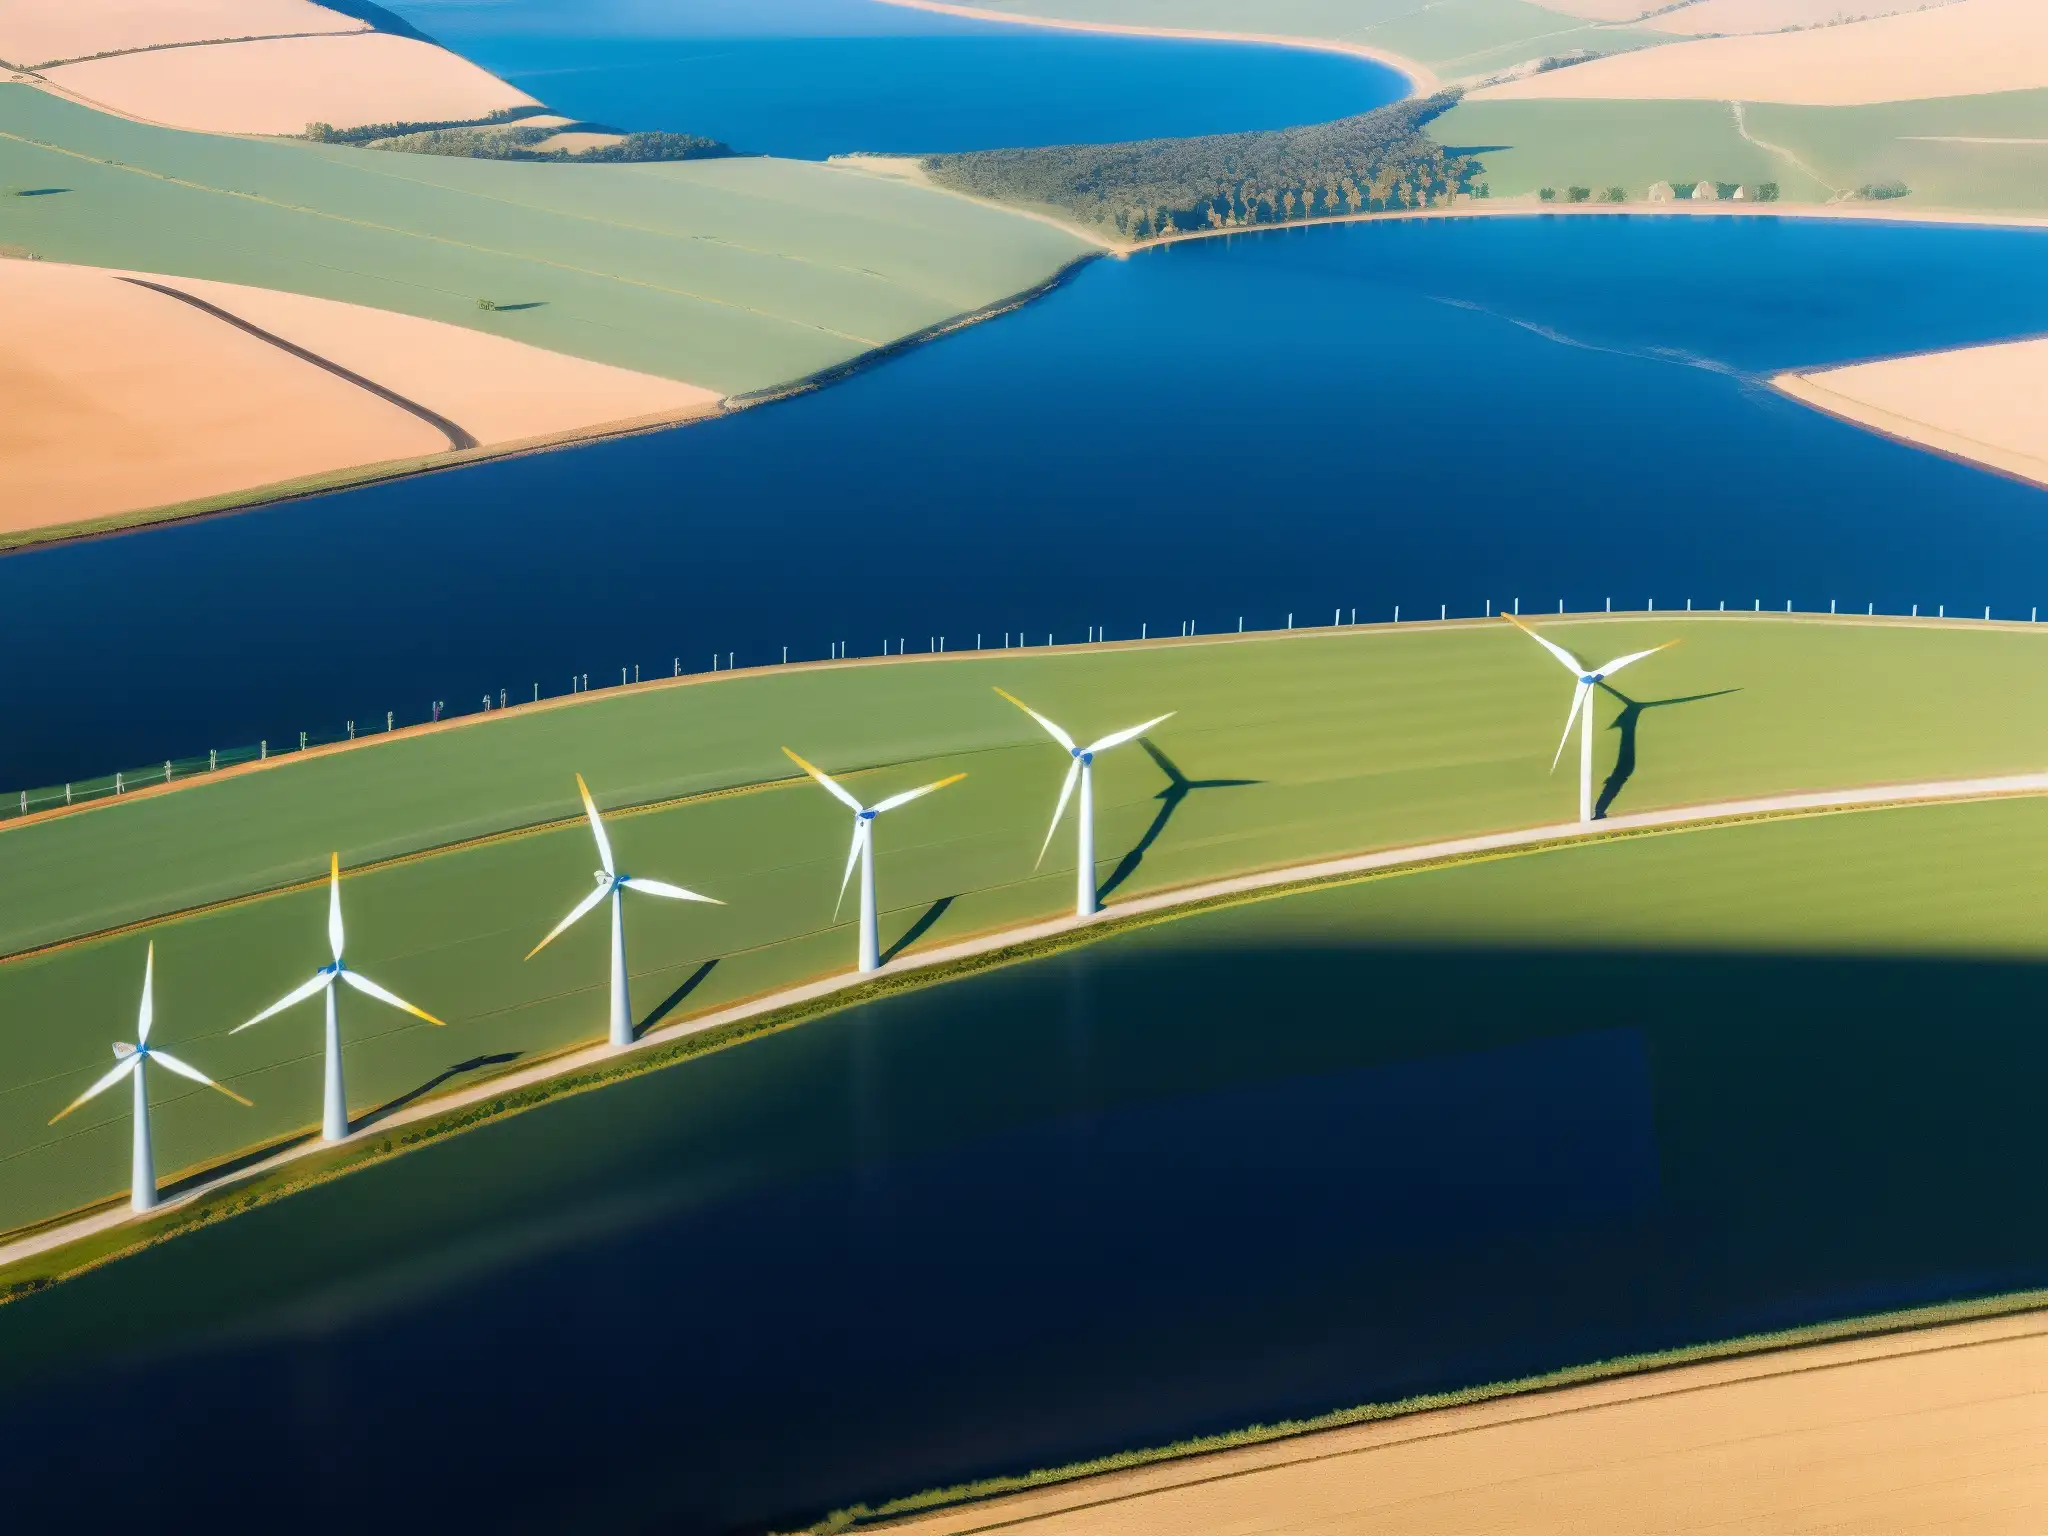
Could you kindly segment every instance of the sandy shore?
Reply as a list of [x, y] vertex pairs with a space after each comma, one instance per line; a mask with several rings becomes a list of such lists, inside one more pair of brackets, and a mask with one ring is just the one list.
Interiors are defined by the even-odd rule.
[[282, 38], [130, 53], [50, 69], [40, 73], [60, 93], [112, 113], [155, 124], [205, 132], [287, 135], [303, 133], [312, 121], [346, 128], [370, 123], [474, 119], [504, 108], [536, 105], [533, 98], [452, 52], [412, 39], [372, 31], [327, 36]]
[[1952, 350], [1780, 376], [1772, 381], [1779, 390], [1808, 405], [1894, 438], [2048, 487], [2048, 338]]
[[934, 0], [879, 0], [885, 4], [968, 19], [1039, 27], [1065, 31], [1180, 40], [1202, 40], [1289, 47], [1341, 54], [1374, 62], [1399, 72], [1409, 80], [1412, 93], [1420, 95], [1435, 91], [1440, 83], [1434, 71], [1415, 60], [1384, 50], [1344, 41], [1300, 35], [1116, 24], [1023, 14]]
[[[503, 337], [364, 307], [223, 283], [133, 274], [197, 298], [336, 366], [328, 369], [189, 304], [99, 269], [43, 262], [0, 261], [0, 406], [0, 458], [9, 468], [9, 494], [0, 501], [0, 534], [73, 524], [361, 466], [446, 455], [457, 440], [426, 417], [444, 417], [479, 447], [510, 445], [645, 418], [684, 419], [719, 409], [715, 391], [547, 352]], [[342, 374], [352, 373], [425, 410], [409, 411]]]
[[1186, 1536], [1190, 1533], [1372, 1533], [1377, 1536], [1464, 1536], [1476, 1532], [1570, 1532], [1577, 1536], [1639, 1536], [1645, 1532], [2036, 1532], [2048, 1527], [2048, 1473], [2041, 1425], [2048, 1422], [2048, 1313], [2034, 1312], [1666, 1370], [1337, 1430], [1114, 1474], [975, 1504], [887, 1527], [954, 1536], [999, 1529], [1074, 1536]]

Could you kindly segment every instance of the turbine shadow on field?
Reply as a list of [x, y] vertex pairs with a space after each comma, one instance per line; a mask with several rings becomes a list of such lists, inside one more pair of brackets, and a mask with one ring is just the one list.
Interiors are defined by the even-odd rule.
[[288, 1135], [248, 1149], [223, 1162], [208, 1165], [162, 1183], [158, 1192], [163, 1199], [171, 1199], [190, 1190], [232, 1175], [313, 1139], [316, 1132], [308, 1131]]
[[365, 1129], [439, 1088], [453, 1079], [466, 1073], [515, 1062], [523, 1054], [519, 1050], [491, 1055], [476, 1057], [449, 1067], [424, 1083], [356, 1118], [351, 1125], [351, 1130]]
[[1137, 871], [1145, 855], [1157, 841], [1188, 795], [1197, 791], [1256, 786], [1264, 781], [1253, 779], [1218, 779], [1190, 780], [1175, 762], [1148, 738], [1141, 738], [1139, 744], [1168, 778], [1168, 784], [1156, 797], [1160, 804], [1152, 822], [1138, 842], [1123, 858], [1099, 888], [1097, 894], [1098, 901], [1104, 901]]
[[1621, 733], [1615, 766], [1600, 790], [1593, 811], [1594, 820], [1603, 818], [1635, 772], [1638, 759], [1638, 734], [1641, 716], [1647, 710], [1688, 704], [1718, 698], [1740, 691], [1736, 688], [1727, 688], [1699, 694], [1644, 701], [1634, 699], [1623, 693], [1610, 682], [1602, 680], [1600, 686], [1623, 704], [1623, 709], [1610, 728]]
[[634, 1031], [636, 1038], [657, 1026], [702, 985], [719, 963], [718, 957], [714, 957], [703, 962], [637, 1025]]
[[526, 301], [517, 303], [505, 304], [495, 304], [493, 308], [495, 312], [500, 313], [520, 312], [546, 306], [548, 301]]
[[880, 959], [885, 965], [926, 935], [943, 916], [958, 897], [948, 895], [933, 903], [906, 932], [881, 954]]

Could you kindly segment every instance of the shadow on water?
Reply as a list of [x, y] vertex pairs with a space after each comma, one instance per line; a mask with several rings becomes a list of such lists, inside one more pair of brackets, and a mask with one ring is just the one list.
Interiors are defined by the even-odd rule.
[[508, 1065], [518, 1060], [523, 1052], [514, 1051], [472, 1058], [453, 1065], [420, 1085], [355, 1118], [351, 1130], [365, 1129], [408, 1105], [438, 1089], [458, 1076], [496, 1066]]
[[636, 1038], [657, 1026], [702, 985], [719, 963], [719, 959], [715, 957], [704, 961], [635, 1027]]
[[1740, 690], [1733, 687], [1694, 695], [1643, 701], [1632, 699], [1605, 680], [1599, 685], [1625, 706], [1610, 728], [1621, 733], [1615, 766], [1600, 790], [1593, 811], [1594, 819], [1603, 819], [1635, 772], [1638, 758], [1638, 733], [1641, 715], [1648, 710], [1694, 703], [1729, 695]]
[[900, 938], [882, 952], [880, 958], [885, 965], [927, 934], [958, 898], [950, 895], [935, 901]]
[[1138, 842], [1123, 858], [1097, 891], [1098, 900], [1105, 900], [1135, 873], [1149, 849], [1153, 846], [1188, 795], [1197, 791], [1253, 786], [1263, 782], [1255, 779], [1218, 779], [1190, 780], [1173, 760], [1148, 738], [1141, 738], [1139, 744], [1168, 778], [1168, 785], [1155, 797], [1160, 803], [1154, 819]]
[[10, 194], [17, 197], [42, 197], [69, 193], [72, 189], [65, 187], [39, 187], [13, 190]]
[[[1913, 1303], [2022, 1289], [2048, 1279], [2048, 1123], [2037, 1110], [2048, 1037], [2031, 1023], [2047, 968], [2035, 961], [1310, 941], [1270, 905], [1202, 917], [879, 1002], [425, 1145], [397, 1162], [255, 1209], [0, 1308], [0, 1437], [16, 1527], [59, 1530], [137, 1401], [165, 1402], [243, 1450], [241, 1491], [251, 1508], [289, 1507], [322, 1457], [345, 1464], [356, 1499], [406, 1512], [400, 1529], [656, 1529], [683, 1536], [804, 1527], [828, 1508], [1220, 1430]], [[146, 1480], [101, 1480], [100, 1518], [125, 1523], [207, 1490], [205, 1464], [171, 1457]], [[622, 1349], [588, 1348], [592, 1306], [630, 1289], [716, 1326], [642, 1330]], [[442, 1432], [423, 1440], [384, 1413], [393, 1381], [430, 1387]], [[542, 1440], [589, 1478], [507, 1479], [507, 1458]], [[590, 1402], [665, 1423], [669, 1450], [644, 1458]], [[709, 1169], [754, 1170], [722, 1195], [674, 1205], [675, 1180]], [[1329, 921], [1375, 898], [1363, 887], [1293, 899]], [[295, 1528], [348, 1536], [352, 1511], [313, 1504]], [[403, 1304], [316, 1306], [385, 1288]], [[223, 1336], [222, 1317], [289, 1323]]]
[[492, 309], [497, 313], [507, 313], [525, 311], [545, 307], [548, 301], [524, 301], [524, 302], [505, 304], [495, 304]]

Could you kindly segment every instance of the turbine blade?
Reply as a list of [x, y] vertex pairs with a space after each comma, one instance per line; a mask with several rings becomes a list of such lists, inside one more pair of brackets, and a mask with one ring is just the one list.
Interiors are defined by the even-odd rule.
[[328, 972], [322, 971], [249, 1020], [229, 1032], [237, 1033], [265, 1020], [311, 997], [321, 990], [328, 982]]
[[150, 1059], [175, 1073], [214, 1089], [246, 1107], [253, 1107], [252, 1102], [246, 1098], [212, 1079], [202, 1072], [179, 1059], [161, 1052], [150, 1052]]
[[1575, 674], [1582, 675], [1587, 671], [1572, 653], [1546, 638], [1512, 614], [1502, 614], [1501, 617], [1535, 640]]
[[1105, 736], [1085, 749], [1091, 755], [1105, 751], [1133, 740], [1174, 715], [1176, 710], [1133, 727]]
[[963, 780], [967, 776], [964, 772], [951, 775], [943, 779], [887, 798], [877, 803], [872, 809], [878, 815], [890, 811], [933, 792]]
[[333, 959], [337, 961], [342, 959], [344, 948], [344, 932], [338, 878], [338, 852], [331, 853], [330, 876], [330, 906], [328, 918], [328, 935]]
[[359, 973], [352, 970], [344, 970], [339, 973], [342, 981], [366, 995], [411, 1014], [433, 1025], [445, 1027], [444, 1021], [408, 1002]]
[[142, 1053], [137, 1052], [126, 1057], [48, 1122], [53, 1125], [90, 1100], [119, 1082], [138, 1066], [142, 1058]]
[[576, 777], [577, 786], [595, 837], [602, 867], [608, 875], [616, 874], [613, 852], [594, 801], [582, 776], [578, 773]]
[[835, 905], [834, 916], [836, 920], [844, 899], [845, 893], [859, 858], [865, 838], [869, 835], [872, 823], [865, 818], [857, 817], [849, 847], [848, 857]]
[[153, 939], [148, 946], [146, 957], [145, 975], [138, 1012], [138, 1044], [146, 1044], [153, 1019]]
[[1678, 639], [1646, 650], [1631, 653], [1608, 663], [1597, 671], [1602, 678], [1610, 677], [1624, 667], [1679, 644]]
[[1584, 698], [1590, 691], [1590, 686], [1582, 682], [1575, 686], [1571, 704], [1566, 723], [1557, 751], [1554, 756], [1550, 771], [1554, 772], [1579, 714]]
[[1053, 836], [1056, 832], [1077, 784], [1082, 766], [1079, 757], [1071, 759], [1069, 771], [1065, 778], [1051, 822], [1037, 859], [1034, 864], [1034, 870], [1041, 865]]
[[808, 774], [816, 780], [832, 795], [857, 813], [865, 809], [856, 798], [822, 770], [785, 746], [783, 750], [787, 756]]
[[621, 883], [629, 889], [671, 899], [722, 905], [722, 901], [671, 884], [642, 877], [627, 877]]
[[610, 894], [611, 884], [607, 882], [596, 885], [591, 893], [584, 898], [524, 957], [529, 960]]
[[1028, 715], [1038, 723], [1062, 746], [1071, 752], [1076, 750], [1076, 743], [1066, 731], [1054, 722], [1039, 713], [1000, 687], [996, 687], [994, 691]]

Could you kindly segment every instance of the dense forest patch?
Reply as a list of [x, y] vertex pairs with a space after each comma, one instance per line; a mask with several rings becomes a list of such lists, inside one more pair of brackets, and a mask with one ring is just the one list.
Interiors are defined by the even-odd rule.
[[1437, 143], [1423, 131], [1427, 123], [1457, 103], [1454, 91], [1330, 122], [1293, 128], [1103, 145], [1075, 145], [924, 156], [921, 163], [935, 184], [994, 201], [1050, 208], [1122, 240], [1145, 240], [1180, 232], [1276, 224], [1309, 218], [1434, 205], [1469, 187], [1479, 162]]

